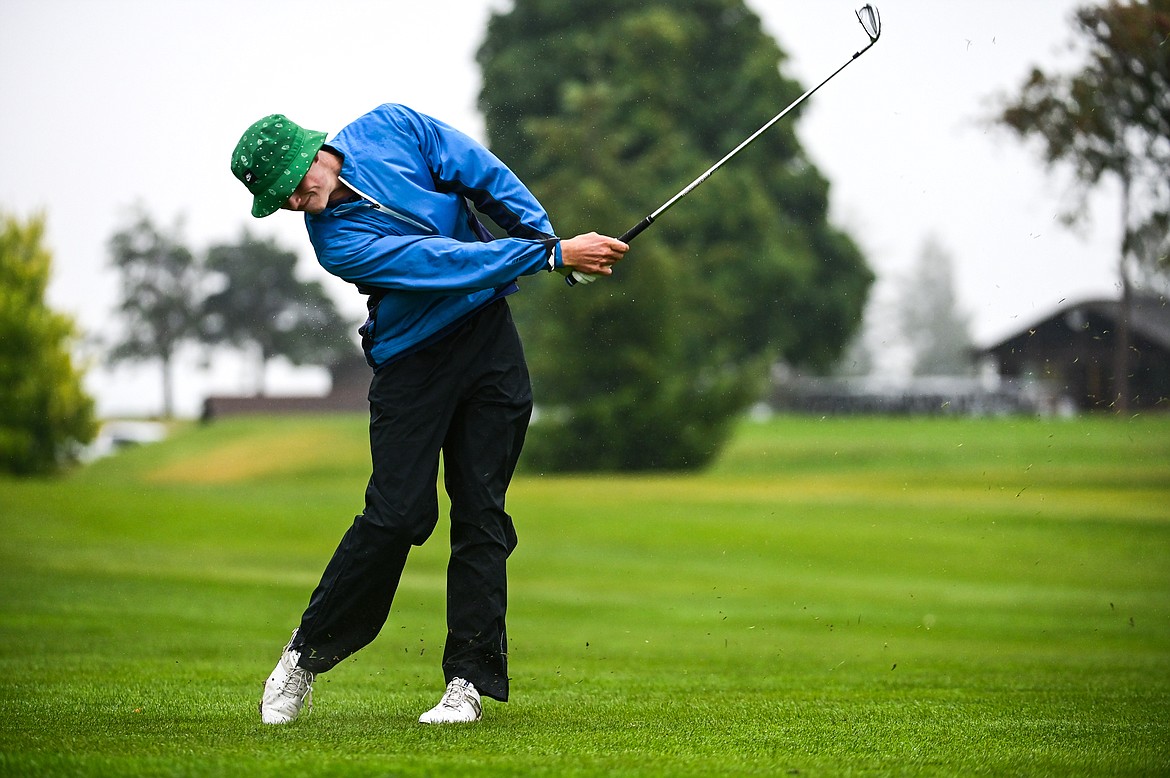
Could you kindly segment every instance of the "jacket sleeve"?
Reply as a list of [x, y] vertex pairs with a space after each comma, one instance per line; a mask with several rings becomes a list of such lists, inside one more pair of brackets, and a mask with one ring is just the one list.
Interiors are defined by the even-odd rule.
[[319, 262], [328, 271], [346, 281], [365, 287], [448, 293], [469, 293], [510, 283], [518, 277], [550, 268], [550, 251], [559, 255], [554, 239], [545, 238], [533, 240], [508, 238], [486, 243], [469, 243], [441, 236], [388, 235], [355, 227], [341, 227], [326, 239], [311, 231]]
[[412, 111], [402, 106], [397, 106], [412, 123], [423, 155], [432, 173], [436, 189], [464, 196], [512, 237], [532, 239], [549, 239], [555, 235], [548, 216], [537, 199], [508, 167], [485, 147], [460, 131], [438, 120]]

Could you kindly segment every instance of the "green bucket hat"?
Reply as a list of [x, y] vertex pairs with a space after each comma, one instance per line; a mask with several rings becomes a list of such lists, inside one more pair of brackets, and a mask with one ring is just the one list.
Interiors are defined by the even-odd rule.
[[233, 153], [231, 168], [236, 178], [241, 181], [254, 196], [252, 215], [258, 218], [267, 216], [279, 210], [303, 180], [327, 134], [304, 129], [281, 114], [272, 114], [253, 123], [240, 139]]

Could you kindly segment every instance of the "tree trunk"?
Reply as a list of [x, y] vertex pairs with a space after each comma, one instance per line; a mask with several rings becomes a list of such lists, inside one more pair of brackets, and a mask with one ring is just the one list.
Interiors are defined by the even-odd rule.
[[161, 356], [162, 364], [163, 413], [163, 419], [170, 420], [174, 417], [173, 386], [172, 355], [168, 353]]
[[262, 344], [257, 346], [258, 352], [255, 367], [256, 371], [254, 379], [255, 395], [258, 397], [267, 397], [266, 374], [267, 365], [271, 357], [266, 348]]
[[1126, 416], [1129, 410], [1130, 343], [1131, 339], [1130, 324], [1132, 305], [1132, 285], [1128, 266], [1132, 245], [1129, 217], [1130, 209], [1131, 183], [1128, 175], [1122, 175], [1122, 213], [1123, 235], [1118, 269], [1121, 286], [1121, 293], [1115, 326], [1115, 347], [1113, 357], [1113, 389], [1115, 410], [1119, 415]]

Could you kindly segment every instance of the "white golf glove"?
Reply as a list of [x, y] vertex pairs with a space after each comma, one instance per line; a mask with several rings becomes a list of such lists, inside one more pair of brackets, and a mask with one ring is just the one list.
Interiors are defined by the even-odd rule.
[[580, 284], [582, 285], [591, 283], [601, 277], [597, 274], [589, 274], [563, 267], [556, 271], [564, 276], [568, 285], [573, 286]]

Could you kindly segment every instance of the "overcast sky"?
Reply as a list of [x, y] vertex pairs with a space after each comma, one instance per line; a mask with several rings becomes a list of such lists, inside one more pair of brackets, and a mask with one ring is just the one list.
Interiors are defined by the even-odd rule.
[[[195, 251], [237, 237], [245, 226], [300, 252], [306, 277], [322, 278], [347, 314], [360, 317], [363, 298], [315, 266], [300, 217], [282, 212], [261, 221], [250, 218], [248, 194], [227, 169], [231, 149], [247, 124], [270, 112], [284, 112], [306, 126], [331, 132], [381, 102], [403, 102], [484, 138], [476, 104], [480, 80], [474, 57], [491, 11], [508, 7], [507, 0], [431, 0], [419, 4], [384, 0], [336, 0], [329, 5], [292, 0], [171, 0], [0, 0], [0, 143], [6, 151], [0, 183], [0, 210], [25, 218], [41, 210], [48, 217], [48, 242], [56, 257], [49, 304], [72, 314], [88, 332], [102, 332], [115, 305], [115, 278], [108, 267], [107, 241], [138, 203], [165, 226], [182, 219], [184, 238]], [[811, 157], [832, 183], [833, 220], [856, 237], [880, 279], [876, 294], [887, 296], [932, 236], [954, 258], [961, 303], [971, 316], [976, 341], [986, 344], [1038, 318], [1066, 299], [1114, 295], [1120, 207], [1111, 188], [1094, 197], [1088, 226], [1073, 233], [1058, 222], [1071, 201], [1067, 181], [1047, 175], [1032, 150], [984, 122], [996, 96], [1016, 91], [1032, 66], [1069, 71], [1079, 63], [1067, 50], [1076, 0], [882, 0], [883, 35], [879, 44], [812, 98], [797, 130]], [[786, 71], [811, 87], [867, 42], [850, 0], [747, 0], [790, 57]], [[93, 370], [89, 380], [103, 413], [157, 412], [157, 380], [149, 371]], [[185, 369], [179, 410], [193, 414], [205, 392], [242, 389], [231, 360], [220, 360], [212, 371]], [[593, 229], [618, 234], [630, 225], [562, 224], [552, 213], [554, 225], [564, 236]], [[311, 386], [318, 375], [279, 370], [274, 381]]]

